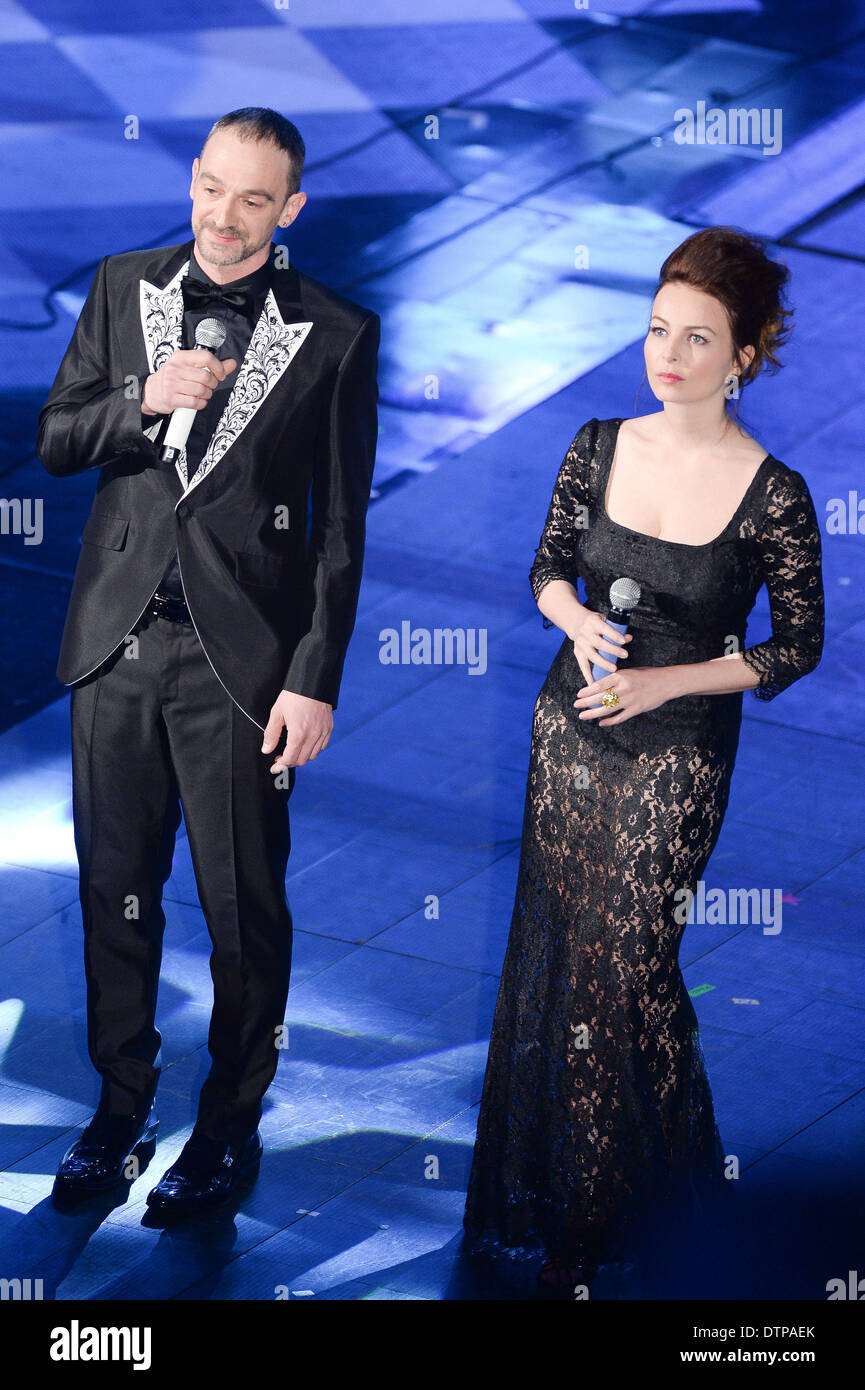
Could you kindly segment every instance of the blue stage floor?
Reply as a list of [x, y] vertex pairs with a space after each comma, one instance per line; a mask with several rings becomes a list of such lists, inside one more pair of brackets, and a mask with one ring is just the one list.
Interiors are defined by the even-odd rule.
[[[183, 32], [173, 6], [127, 4], [103, 34], [92, 5], [31, 0], [4, 8], [0, 44], [34, 60], [58, 107], [31, 108], [8, 67], [6, 100], [20, 102], [0, 138], [22, 155], [0, 205], [6, 319], [39, 321], [45, 290], [63, 282], [56, 326], [41, 333], [0, 330], [8, 360], [3, 492], [45, 497], [45, 544], [3, 536], [0, 563], [7, 616], [0, 652], [9, 670], [0, 766], [0, 1276], [43, 1278], [46, 1299], [446, 1299], [496, 1296], [463, 1280], [457, 1248], [489, 1029], [513, 901], [533, 703], [561, 637], [542, 628], [527, 577], [563, 452], [584, 420], [653, 410], [642, 376], [642, 335], [658, 265], [695, 226], [727, 221], [773, 237], [791, 272], [796, 325], [783, 372], [744, 396], [744, 421], [767, 450], [806, 476], [820, 517], [861, 483], [865, 420], [861, 336], [865, 283], [862, 129], [865, 5], [828, 5], [816, 39], [810, 5], [613, 4], [591, 17], [553, 0], [435, 0], [436, 22], [405, 23], [406, 5], [375, 3], [361, 26], [341, 3], [254, 8], [223, 0]], [[383, 313], [382, 438], [359, 614], [329, 750], [297, 775], [288, 888], [296, 931], [287, 1041], [261, 1129], [266, 1147], [259, 1183], [235, 1215], [163, 1232], [141, 1226], [145, 1194], [188, 1137], [206, 1064], [210, 950], [184, 835], [165, 900], [168, 922], [158, 1021], [165, 1045], [157, 1156], [119, 1208], [62, 1215], [48, 1200], [56, 1164], [98, 1097], [86, 1050], [79, 908], [71, 829], [68, 705], [51, 676], [79, 531], [96, 479], [48, 480], [33, 457], [29, 428], [68, 337], [88, 278], [74, 274], [110, 249], [186, 238], [184, 165], [213, 117], [249, 96], [225, 37], [263, 75], [306, 57], [297, 101], [272, 75], [254, 94], [295, 118], [311, 150], [310, 217], [291, 249], [297, 264]], [[599, 1285], [595, 1297], [826, 1298], [826, 1281], [861, 1267], [865, 980], [865, 751], [863, 554], [861, 536], [823, 529], [828, 638], [820, 669], [766, 706], [749, 695], [729, 810], [706, 886], [782, 889], [783, 931], [766, 936], [758, 925], [688, 926], [680, 958], [697, 1009], [725, 1152], [740, 1156], [740, 1222], [719, 1265], [679, 1267], [666, 1251], [649, 1286]], [[721, 89], [728, 101], [785, 107], [784, 152], [669, 147], [664, 114]], [[402, 627], [485, 629], [487, 668], [381, 664], [380, 633]], [[127, 149], [86, 197], [45, 181], [54, 160], [101, 157], [121, 108], [155, 122], [133, 175]], [[155, 55], [189, 65], [192, 43], [208, 82], [231, 78], [218, 109], [194, 90], [169, 110], [147, 87]], [[749, 644], [769, 632], [765, 593], [749, 626]], [[452, 128], [437, 145], [422, 136], [429, 110]], [[134, 191], [156, 183], [177, 201], [157, 207]], [[588, 270], [573, 269], [576, 245], [590, 247]], [[425, 398], [428, 374], [438, 377], [439, 398]]]

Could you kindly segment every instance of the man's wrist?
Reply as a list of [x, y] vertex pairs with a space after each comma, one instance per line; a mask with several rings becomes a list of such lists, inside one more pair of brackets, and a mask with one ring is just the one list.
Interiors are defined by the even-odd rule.
[[140, 402], [140, 410], [143, 415], [156, 418], [160, 413], [148, 405], [146, 397], [147, 387], [151, 376], [149, 375], [144, 379], [141, 391]]

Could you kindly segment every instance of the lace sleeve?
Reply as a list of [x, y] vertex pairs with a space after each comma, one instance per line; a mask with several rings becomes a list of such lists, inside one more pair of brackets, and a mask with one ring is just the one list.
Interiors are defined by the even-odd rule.
[[769, 498], [761, 532], [758, 537], [760, 560], [769, 597], [772, 631], [770, 638], [742, 652], [743, 660], [760, 678], [753, 692], [759, 699], [770, 700], [799, 678], [815, 669], [821, 658], [824, 634], [824, 597], [821, 566], [821, 537], [813, 502], [803, 476], [795, 470], [790, 469]]
[[[554, 579], [563, 579], [576, 586], [578, 574], [578, 532], [586, 526], [590, 498], [588, 477], [592, 444], [598, 421], [592, 420], [583, 425], [574, 438], [562, 462], [554, 488], [545, 524], [529, 575], [532, 591], [536, 601], [545, 585]], [[552, 626], [551, 620], [544, 618], [544, 626]]]

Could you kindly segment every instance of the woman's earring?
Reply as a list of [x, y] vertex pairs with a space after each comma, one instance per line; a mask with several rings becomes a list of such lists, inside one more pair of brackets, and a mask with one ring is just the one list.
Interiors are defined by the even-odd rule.
[[739, 377], [737, 373], [731, 373], [724, 379], [724, 393], [726, 399], [738, 399], [740, 394]]

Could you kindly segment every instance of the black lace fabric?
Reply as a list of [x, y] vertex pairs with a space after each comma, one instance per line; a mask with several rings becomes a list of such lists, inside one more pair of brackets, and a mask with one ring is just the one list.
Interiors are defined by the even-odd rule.
[[[511, 1258], [591, 1253], [601, 1259], [625, 1259], [673, 1217], [692, 1222], [731, 1194], [695, 1013], [677, 959], [686, 919], [681, 890], [695, 892], [723, 824], [739, 737], [743, 694], [684, 696], [612, 727], [580, 720], [572, 702], [586, 683], [566, 636], [550, 667], [535, 706], [516, 897], [491, 1036], [464, 1220], [467, 1249]], [[640, 582], [643, 595], [630, 623], [629, 667], [699, 662], [737, 650], [760, 679], [754, 694], [768, 700], [818, 665], [824, 640], [820, 532], [803, 476], [769, 455], [762, 461], [735, 515], [716, 539], [698, 547], [652, 537], [615, 523], [606, 514], [604, 498], [620, 420], [592, 420], [579, 430], [562, 463], [530, 577], [535, 598], [551, 579], [584, 580], [586, 606], [606, 613], [611, 582], [625, 575]], [[745, 621], [764, 581], [770, 598], [772, 637], [746, 649]]]

